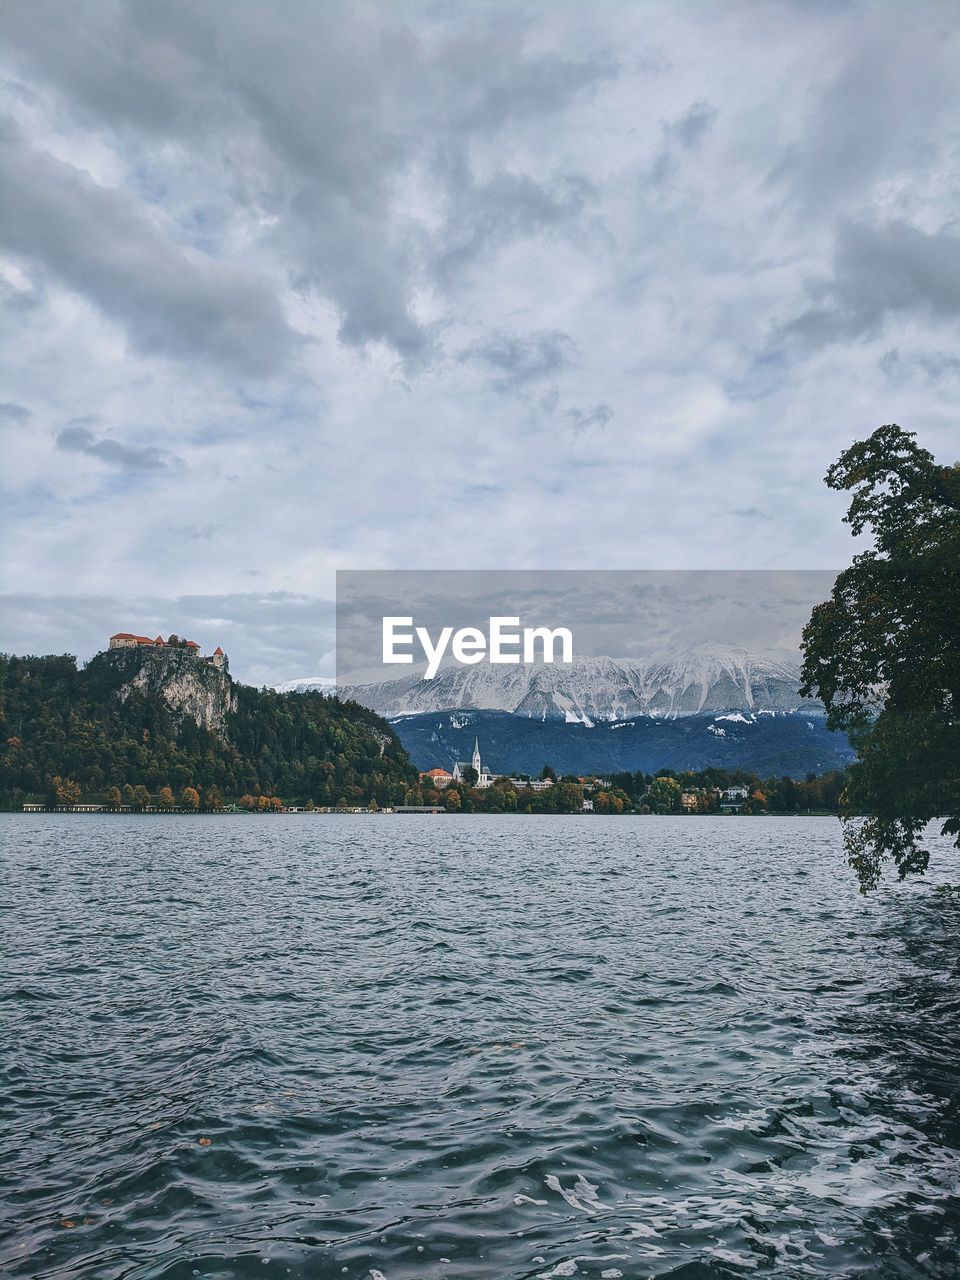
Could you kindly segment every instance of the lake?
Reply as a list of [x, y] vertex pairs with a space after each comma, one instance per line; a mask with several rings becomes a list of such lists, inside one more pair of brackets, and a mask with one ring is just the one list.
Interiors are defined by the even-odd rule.
[[333, 816], [189, 817], [3, 814], [3, 1157], [6, 1207], [0, 1266], [5, 1278], [349, 1277], [353, 1280], [509, 1280], [539, 1277], [957, 1277], [960, 1264], [960, 900], [935, 894], [937, 882], [960, 881], [960, 857], [938, 836], [928, 878], [861, 897], [841, 855], [838, 822], [825, 818], [677, 818]]

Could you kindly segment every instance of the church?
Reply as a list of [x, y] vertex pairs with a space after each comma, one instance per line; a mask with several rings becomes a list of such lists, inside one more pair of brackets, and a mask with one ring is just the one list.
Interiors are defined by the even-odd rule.
[[454, 781], [460, 782], [464, 781], [464, 772], [467, 768], [471, 768], [476, 772], [477, 780], [474, 785], [479, 789], [489, 787], [495, 781], [496, 775], [490, 772], [489, 767], [482, 763], [478, 740], [476, 737], [471, 761], [458, 761], [453, 764], [452, 777]]

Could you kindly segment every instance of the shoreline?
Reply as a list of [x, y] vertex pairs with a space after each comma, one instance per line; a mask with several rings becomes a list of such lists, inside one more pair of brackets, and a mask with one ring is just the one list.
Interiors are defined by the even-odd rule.
[[378, 816], [483, 818], [488, 817], [535, 818], [667, 818], [688, 819], [745, 817], [761, 819], [805, 817], [823, 817], [836, 818], [861, 815], [843, 815], [827, 810], [805, 810], [788, 813], [717, 812], [713, 813], [623, 813], [524, 811], [515, 810], [495, 812], [473, 811], [451, 811], [441, 808], [433, 809], [425, 807], [341, 808], [318, 807], [312, 810], [295, 807], [272, 811], [258, 812], [227, 808], [217, 811], [190, 811], [179, 809], [124, 810], [87, 807], [70, 808], [26, 808], [0, 811], [2, 813], [36, 816], [104, 816], [154, 818], [160, 817], [245, 818], [274, 818], [282, 816], [311, 817], [318, 815], [329, 816]]

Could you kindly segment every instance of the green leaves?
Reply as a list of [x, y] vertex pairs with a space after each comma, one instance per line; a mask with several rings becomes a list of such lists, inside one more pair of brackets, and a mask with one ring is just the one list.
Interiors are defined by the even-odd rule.
[[847, 731], [860, 757], [848, 774], [847, 813], [865, 815], [864, 821], [845, 823], [847, 855], [865, 890], [877, 884], [884, 858], [892, 858], [901, 876], [926, 870], [928, 855], [919, 838], [931, 819], [945, 819], [943, 833], [960, 836], [960, 582], [960, 467], [942, 467], [901, 428], [891, 423], [849, 448], [826, 474], [827, 485], [854, 493], [846, 518], [855, 535], [871, 529], [876, 547], [855, 557], [852, 566], [837, 577], [830, 600], [816, 607], [804, 632], [803, 693], [818, 696], [827, 707], [829, 727]]

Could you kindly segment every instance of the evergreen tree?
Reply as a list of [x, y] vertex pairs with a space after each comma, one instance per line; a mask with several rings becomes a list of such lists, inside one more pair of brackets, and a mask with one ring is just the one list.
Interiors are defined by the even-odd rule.
[[960, 838], [960, 463], [943, 467], [914, 442], [914, 434], [888, 424], [848, 449], [827, 472], [827, 485], [854, 494], [845, 519], [855, 536], [869, 529], [876, 542], [837, 577], [830, 600], [816, 607], [804, 632], [804, 693], [820, 696], [828, 710], [828, 726], [848, 732], [859, 759], [850, 769], [846, 796], [848, 813], [867, 817], [846, 822], [847, 855], [865, 890], [877, 884], [883, 860], [891, 856], [901, 876], [925, 870], [929, 856], [919, 837], [930, 819], [944, 818], [942, 832]]

